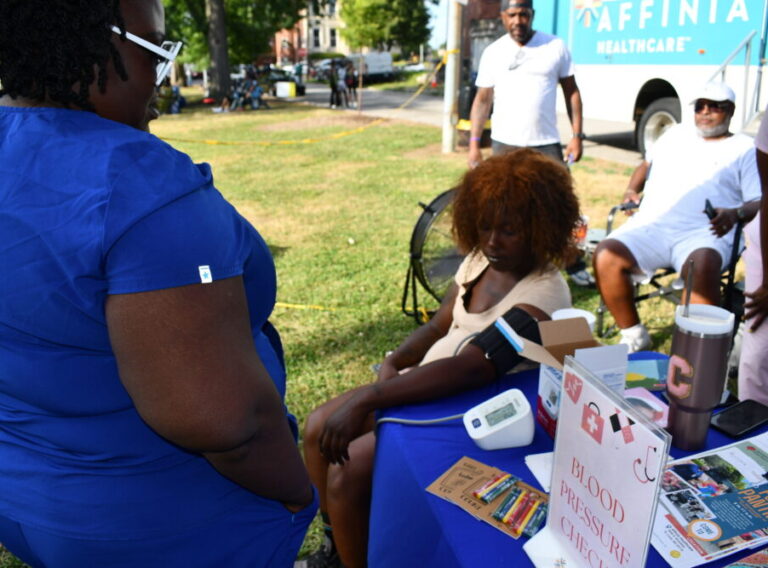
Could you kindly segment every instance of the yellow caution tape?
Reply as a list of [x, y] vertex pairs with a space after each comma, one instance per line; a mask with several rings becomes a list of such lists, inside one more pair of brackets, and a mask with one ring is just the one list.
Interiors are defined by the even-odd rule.
[[[318, 138], [310, 138], [299, 140], [265, 141], [231, 141], [209, 140], [200, 140], [172, 137], [160, 137], [167, 142], [194, 143], [213, 145], [236, 146], [270, 146], [289, 145], [310, 144], [319, 143], [323, 141], [338, 139], [355, 134], [361, 133], [370, 128], [384, 123], [386, 119], [379, 118], [363, 126], [350, 130], [341, 132]], [[435, 67], [430, 75], [413, 95], [398, 107], [394, 110], [402, 110], [418, 97], [433, 80], [437, 74], [444, 61], [440, 61]], [[458, 52], [458, 50], [451, 50], [451, 52]]]
[[208, 140], [199, 140], [171, 137], [162, 137], [163, 140], [171, 142], [192, 143], [199, 143], [213, 145], [248, 146], [265, 146], [288, 145], [311, 144], [318, 143], [327, 140], [338, 139], [365, 131], [367, 129], [385, 122], [384, 118], [378, 118], [366, 125], [347, 131], [331, 134], [324, 137], [314, 138], [309, 138], [298, 140], [264, 141], [230, 141]]
[[332, 311], [336, 311], [338, 308], [327, 307], [316, 305], [296, 304], [281, 302], [276, 302], [274, 306], [278, 307], [290, 309], [311, 310]]
[[447, 61], [448, 55], [455, 54], [459, 54], [461, 50], [457, 49], [452, 49], [454, 50], [446, 50], [443, 56], [441, 63], [443, 64], [447, 64]]

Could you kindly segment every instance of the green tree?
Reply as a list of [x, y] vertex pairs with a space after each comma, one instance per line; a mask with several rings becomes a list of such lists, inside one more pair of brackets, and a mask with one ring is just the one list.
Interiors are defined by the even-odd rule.
[[[397, 43], [405, 53], [417, 51], [420, 44], [427, 42], [430, 36], [429, 15], [425, 0], [344, 0], [341, 11], [341, 15], [346, 27], [340, 31], [346, 42], [354, 49], [366, 47], [389, 51]], [[435, 4], [437, 0], [427, 0]]]
[[[307, 6], [307, 0], [163, 0], [165, 8], [167, 36], [184, 40], [185, 46], [180, 60], [197, 64], [200, 68], [211, 68], [211, 95], [218, 98], [229, 90], [229, 64], [251, 63], [261, 55], [271, 52], [270, 41], [278, 30], [291, 27], [299, 20], [299, 11]], [[321, 4], [323, 0], [311, 0]]]

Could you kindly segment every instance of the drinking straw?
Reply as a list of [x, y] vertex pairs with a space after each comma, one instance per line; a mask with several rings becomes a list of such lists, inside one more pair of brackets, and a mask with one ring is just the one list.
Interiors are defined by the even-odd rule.
[[689, 315], [689, 308], [691, 295], [692, 291], [693, 275], [693, 271], [694, 263], [693, 259], [689, 259], [687, 263], [688, 266], [686, 280], [686, 291], [687, 291], [685, 304], [684, 305], [683, 316], [687, 318]]

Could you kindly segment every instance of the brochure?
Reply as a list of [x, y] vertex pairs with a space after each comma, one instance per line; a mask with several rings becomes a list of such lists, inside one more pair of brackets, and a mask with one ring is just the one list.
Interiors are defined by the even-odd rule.
[[674, 568], [686, 568], [700, 565], [747, 548], [754, 548], [768, 541], [768, 433], [668, 463], [662, 477], [660, 503], [653, 530], [652, 543], [663, 558]]
[[643, 414], [651, 421], [663, 428], [667, 425], [669, 409], [667, 404], [654, 395], [648, 390], [642, 387], [628, 388], [624, 393], [625, 400]]
[[660, 391], [666, 389], [666, 378], [669, 358], [662, 359], [642, 360], [629, 360], [626, 379], [626, 388], [643, 387], [652, 391]]
[[758, 551], [728, 565], [726, 568], [768, 568], [768, 549], [763, 549]]

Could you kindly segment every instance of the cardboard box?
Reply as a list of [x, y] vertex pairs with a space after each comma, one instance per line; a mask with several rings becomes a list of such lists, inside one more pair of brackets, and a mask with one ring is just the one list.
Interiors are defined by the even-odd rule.
[[[579, 317], [567, 319], [539, 322], [539, 328], [542, 344], [537, 344], [514, 334], [513, 341], [521, 355], [540, 364], [538, 392], [536, 407], [536, 418], [550, 436], [554, 438], [559, 408], [563, 377], [562, 372], [565, 356], [576, 354], [576, 359], [584, 363], [587, 368], [605, 381], [611, 388], [623, 393], [624, 389], [623, 379], [626, 373], [626, 345], [603, 346], [593, 337], [586, 320]], [[583, 349], [584, 361], [575, 351]], [[623, 360], [623, 370], [620, 366]]]

